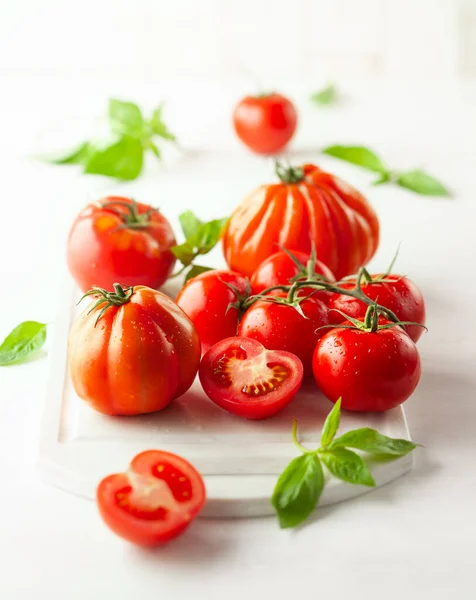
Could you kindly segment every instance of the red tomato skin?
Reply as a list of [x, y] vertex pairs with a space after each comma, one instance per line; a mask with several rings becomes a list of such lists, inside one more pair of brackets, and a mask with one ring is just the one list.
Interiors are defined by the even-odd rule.
[[[303, 318], [294, 307], [261, 300], [254, 303], [244, 314], [238, 328], [238, 335], [255, 339], [269, 349], [289, 352], [295, 355], [302, 361], [305, 376], [312, 375], [312, 356], [317, 342], [325, 333], [327, 329], [317, 329], [328, 324], [328, 313], [327, 306], [318, 299], [311, 297], [301, 302], [301, 307], [307, 318]], [[285, 298], [285, 293], [277, 295]]]
[[[251, 420], [259, 420], [271, 417], [288, 405], [298, 392], [303, 378], [303, 367], [301, 361], [292, 353], [281, 351], [267, 351], [262, 344], [250, 338], [236, 336], [222, 340], [210, 348], [207, 353], [203, 356], [199, 371], [199, 377], [204, 391], [209, 398], [221, 408], [237, 416]], [[226, 354], [231, 352], [236, 348], [246, 352], [246, 360], [252, 360], [263, 355], [267, 364], [275, 364], [282, 365], [287, 368], [290, 374], [278, 392], [271, 392], [259, 397], [247, 397], [236, 383], [232, 379], [230, 386], [220, 386], [215, 379], [217, 366]], [[246, 362], [242, 368], [246, 369]]]
[[[418, 287], [408, 278], [393, 273], [385, 277], [391, 283], [362, 283], [362, 290], [367, 296], [381, 305], [393, 311], [400, 320], [425, 324], [426, 314], [424, 298]], [[335, 293], [329, 298], [329, 317], [330, 323], [340, 324], [346, 319], [333, 309], [337, 309], [351, 317], [359, 319], [364, 317], [368, 306], [359, 300], [351, 297]], [[424, 331], [423, 327], [410, 325], [405, 327], [406, 332], [414, 342], [418, 341]], [[355, 279], [340, 286], [349, 289], [355, 289]]]
[[302, 167], [305, 175], [304, 180], [297, 184], [272, 184], [259, 186], [235, 209], [228, 222], [223, 235], [223, 247], [225, 258], [230, 268], [249, 277], [270, 256], [275, 253], [279, 245], [309, 254], [314, 244], [318, 258], [330, 269], [337, 279], [356, 272], [371, 259], [377, 248], [379, 240], [379, 223], [375, 212], [363, 195], [339, 178], [323, 171], [314, 165], [307, 164]]
[[228, 309], [229, 305], [238, 301], [237, 294], [225, 284], [231, 285], [237, 289], [239, 294], [244, 296], [247, 292], [250, 283], [247, 278], [237, 273], [223, 270], [213, 270], [201, 274], [189, 280], [180, 291], [177, 297], [176, 302], [189, 317], [194, 324], [200, 337], [203, 353], [220, 340], [236, 335], [240, 313], [235, 307]]
[[233, 113], [233, 122], [236, 134], [249, 149], [258, 154], [274, 154], [280, 152], [287, 144], [293, 136], [297, 125], [297, 113], [291, 101], [280, 94], [274, 93], [264, 96], [248, 96], [239, 102]]
[[206, 491], [202, 477], [188, 461], [176, 455], [163, 451], [150, 450], [141, 453], [135, 457], [131, 463], [129, 471], [148, 476], [153, 474], [152, 466], [161, 461], [166, 461], [174, 465], [191, 482], [192, 492], [190, 500], [183, 504], [183, 510], [163, 520], [147, 520], [128, 514], [117, 503], [116, 494], [131, 484], [127, 473], [120, 473], [107, 476], [99, 483], [96, 494], [96, 499], [99, 512], [103, 520], [114, 533], [129, 542], [146, 547], [154, 547], [162, 545], [175, 538], [185, 531], [203, 507], [206, 499]]
[[162, 410], [175, 398], [183, 394], [192, 384], [198, 369], [201, 353], [199, 336], [193, 324], [185, 314], [167, 295], [143, 286], [135, 286], [131, 301], [121, 306], [110, 306], [96, 323], [102, 305], [90, 312], [90, 306], [86, 307], [73, 324], [70, 332], [68, 348], [70, 373], [73, 386], [78, 396], [99, 412], [111, 415], [134, 415]]
[[[254, 272], [250, 279], [251, 287], [251, 291], [253, 295], [259, 294], [268, 288], [280, 285], [290, 285], [290, 280], [299, 274], [299, 269], [287, 253], [283, 251], [279, 251], [266, 259]], [[335, 282], [335, 278], [332, 272], [323, 262], [316, 260], [314, 273], [325, 276], [330, 281]], [[306, 293], [313, 293], [315, 297], [326, 303], [331, 295], [328, 291], [319, 291], [309, 288]], [[309, 259], [309, 255], [302, 252], [291, 250], [292, 254], [305, 266]]]
[[[121, 203], [108, 208], [101, 208], [101, 204], [119, 202], [133, 205], [130, 198], [110, 196], [88, 205], [78, 214], [70, 230], [67, 248], [67, 258], [69, 270], [80, 288], [85, 292], [95, 285], [111, 291], [115, 282], [127, 285], [145, 285], [157, 290], [172, 272], [176, 260], [170, 249], [176, 242], [171, 226], [165, 217], [157, 209], [151, 213], [149, 226], [142, 228], [125, 227], [123, 219], [112, 211], [115, 210], [122, 214], [128, 212]], [[143, 214], [153, 207], [144, 204], [136, 203], [139, 214]]]
[[382, 412], [396, 407], [405, 402], [415, 389], [419, 381], [421, 373], [421, 365], [418, 351], [413, 341], [400, 327], [397, 326], [373, 333], [350, 329], [334, 329], [326, 333], [317, 344], [313, 358], [313, 373], [318, 386], [326, 397], [334, 403], [342, 396], [342, 408], [349, 411], [366, 412]]

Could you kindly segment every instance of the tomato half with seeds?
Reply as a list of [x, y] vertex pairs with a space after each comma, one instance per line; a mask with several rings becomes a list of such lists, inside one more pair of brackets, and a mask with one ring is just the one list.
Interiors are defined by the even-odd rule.
[[158, 546], [178, 536], [187, 528], [200, 511], [205, 502], [206, 494], [203, 479], [196, 469], [186, 460], [174, 454], [158, 450], [148, 450], [137, 455], [132, 461], [127, 472], [110, 475], [102, 480], [97, 489], [97, 504], [102, 518], [112, 531], [126, 540], [142, 546]]
[[232, 337], [222, 340], [210, 348], [203, 358], [199, 370], [200, 381], [206, 394], [214, 403], [231, 413], [249, 419], [263, 419], [274, 415], [288, 404], [298, 392], [303, 378], [303, 367], [299, 358], [288, 352], [267, 350], [262, 344], [252, 339], [240, 337]]
[[188, 281], [178, 294], [176, 302], [194, 323], [200, 337], [203, 352], [222, 339], [236, 335], [240, 313], [240, 303], [247, 297], [249, 290], [249, 282], [247, 278], [235, 272], [222, 270], [211, 270], [194, 277]]
[[[406, 277], [394, 274], [373, 275], [371, 282], [361, 281], [362, 291], [371, 299], [394, 312], [401, 321], [408, 321], [424, 325], [426, 315], [424, 297], [417, 285]], [[356, 298], [342, 294], [333, 293], [330, 298], [328, 303], [330, 311], [329, 316], [330, 323], [340, 324], [346, 319], [334, 309], [339, 310], [348, 316], [358, 319], [364, 317], [368, 306]], [[416, 343], [425, 329], [417, 325], [406, 325], [405, 330], [412, 340]], [[341, 284], [341, 287], [348, 289], [355, 289], [355, 279]]]
[[87, 205], [77, 216], [70, 230], [67, 249], [67, 257], [69, 270], [80, 288], [85, 292], [95, 285], [110, 290], [117, 281], [129, 285], [145, 285], [157, 290], [172, 272], [176, 260], [171, 250], [176, 242], [171, 226], [159, 210], [126, 197], [110, 196]]

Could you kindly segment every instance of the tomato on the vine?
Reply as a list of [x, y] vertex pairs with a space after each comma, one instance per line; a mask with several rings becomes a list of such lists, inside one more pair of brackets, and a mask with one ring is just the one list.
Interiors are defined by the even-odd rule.
[[172, 272], [176, 260], [171, 250], [176, 243], [172, 229], [168, 221], [157, 209], [125, 197], [109, 196], [88, 205], [78, 214], [71, 228], [68, 239], [67, 258], [70, 271], [81, 290], [85, 292], [95, 285], [110, 290], [117, 281], [129, 285], [145, 285], [157, 290]]
[[200, 337], [203, 352], [222, 339], [236, 335], [240, 313], [240, 304], [247, 296], [249, 292], [249, 282], [247, 278], [231, 271], [219, 270], [211, 270], [194, 277], [187, 282], [178, 294], [176, 301], [193, 322]]
[[[386, 274], [382, 275], [373, 275], [370, 282], [361, 280], [361, 288], [364, 294], [380, 305], [391, 310], [402, 321], [408, 321], [425, 325], [425, 304], [423, 296], [416, 284], [406, 277], [394, 274]], [[328, 302], [329, 309], [337, 309], [349, 316], [357, 319], [365, 317], [367, 305], [360, 300], [343, 294], [333, 293]], [[416, 325], [406, 325], [405, 330], [414, 342], [418, 341], [424, 328]], [[337, 324], [347, 320], [335, 310], [329, 310], [329, 322]], [[338, 285], [343, 288], [353, 290], [356, 284], [355, 278]]]
[[393, 408], [404, 402], [413, 392], [419, 382], [421, 371], [420, 357], [415, 344], [400, 326], [379, 317], [378, 323], [356, 325], [355, 320], [344, 322], [345, 328], [336, 328], [329, 331], [320, 339], [316, 346], [313, 358], [313, 372], [317, 384], [326, 397], [334, 403], [342, 396], [342, 409], [363, 412], [382, 412]]
[[150, 450], [138, 454], [132, 461], [126, 472], [110, 475], [102, 480], [97, 489], [97, 502], [100, 513], [104, 521], [114, 533], [130, 542], [144, 546], [159, 546], [178, 536], [187, 528], [200, 511], [205, 501], [206, 492], [202, 477], [189, 462], [178, 456], [164, 451]]
[[86, 294], [94, 297], [95, 303], [80, 314], [72, 325], [68, 346], [70, 374], [73, 386], [78, 396], [99, 412], [111, 415], [133, 415], [162, 410], [175, 398], [183, 394], [192, 384], [198, 369], [201, 353], [199, 336], [193, 324], [184, 312], [167, 296], [155, 290], [142, 286], [123, 288], [116, 283], [114, 293], [96, 287]]
[[338, 279], [355, 272], [370, 260], [377, 248], [379, 239], [379, 222], [373, 209], [364, 197], [355, 189], [337, 177], [323, 171], [314, 165], [306, 164], [301, 167], [285, 168], [278, 164], [276, 170], [280, 183], [260, 186], [241, 203], [230, 217], [223, 236], [224, 255], [230, 268], [249, 277], [280, 246], [310, 254], [314, 246], [318, 259], [323, 261]]
[[252, 96], [248, 96], [241, 100], [236, 107], [233, 114], [233, 120], [235, 131], [242, 142], [253, 151], [260, 154], [274, 154], [280, 152], [291, 139], [295, 131], [297, 123], [297, 113], [291, 101], [282, 95], [275, 93]]
[[320, 300], [313, 296], [306, 298], [298, 298], [288, 305], [286, 294], [278, 293], [255, 302], [247, 309], [240, 322], [237, 335], [255, 339], [269, 349], [274, 350], [281, 350], [293, 353], [302, 361], [305, 375], [312, 375], [312, 360], [313, 352], [317, 342], [327, 330], [319, 328], [328, 324], [328, 310], [326, 305]]
[[203, 358], [199, 370], [199, 377], [205, 393], [214, 403], [231, 413], [249, 419], [262, 419], [274, 415], [291, 401], [299, 390], [303, 376], [303, 367], [299, 358], [289, 352], [268, 350], [260, 343], [252, 339], [241, 337], [232, 337], [222, 340], [210, 348]]
[[[311, 278], [317, 281], [319, 276], [323, 276], [326, 281], [335, 282], [335, 277], [329, 268], [322, 262], [316, 259], [311, 259], [311, 256], [305, 253], [297, 251], [278, 251], [266, 259], [254, 272], [250, 279], [252, 294], [256, 295], [261, 293], [268, 288], [281, 285], [288, 285], [297, 279], [302, 279], [307, 280], [309, 273], [307, 272], [309, 260], [312, 260], [311, 267]], [[309, 288], [308, 293], [313, 292], [316, 298], [326, 302], [330, 296], [329, 292], [322, 290], [316, 291]]]

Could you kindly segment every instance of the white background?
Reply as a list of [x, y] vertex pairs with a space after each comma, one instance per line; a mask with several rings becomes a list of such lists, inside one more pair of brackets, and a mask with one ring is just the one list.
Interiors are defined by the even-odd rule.
[[[302, 118], [292, 157], [314, 161], [344, 176], [368, 195], [382, 220], [382, 245], [372, 265], [383, 268], [400, 240], [403, 244], [398, 267], [418, 282], [427, 297], [430, 333], [420, 343], [424, 372], [419, 389], [405, 407], [413, 437], [425, 446], [417, 452], [415, 470], [401, 480], [357, 500], [319, 511], [311, 525], [294, 532], [280, 532], [274, 519], [196, 522], [186, 535], [161, 551], [145, 551], [131, 547], [111, 535], [100, 522], [94, 505], [38, 482], [35, 465], [49, 359], [0, 370], [0, 598], [7, 600], [55, 599], [203, 598], [322, 597], [446, 599], [451, 596], [473, 599], [475, 470], [475, 319], [471, 312], [476, 302], [473, 259], [476, 254], [474, 165], [476, 158], [476, 11], [475, 2], [443, 0], [259, 2], [65, 1], [2, 0], [0, 7], [0, 160], [1, 170], [0, 267], [0, 338], [21, 320], [36, 319], [53, 323], [62, 299], [57, 294], [64, 267], [64, 243], [69, 222], [86, 199], [113, 188], [159, 205], [174, 220], [176, 206], [189, 206], [205, 217], [215, 215], [272, 175], [268, 161], [248, 155], [235, 140], [228, 120], [234, 101], [254, 87], [253, 79], [288, 93], [296, 102]], [[164, 167], [151, 162], [142, 180], [121, 187], [101, 178], [82, 177], [73, 169], [47, 166], [29, 158], [31, 154], [76, 140], [92, 116], [101, 115], [107, 96], [136, 99], [149, 108], [166, 98], [168, 120], [189, 153], [184, 157], [170, 156]], [[322, 144], [356, 142], [375, 146], [394, 168], [423, 166], [440, 177], [456, 192], [453, 200], [428, 199], [388, 187], [371, 188], [369, 175], [317, 154]], [[313, 109], [307, 96], [330, 78], [336, 81], [346, 97], [340, 106], [326, 110]]]

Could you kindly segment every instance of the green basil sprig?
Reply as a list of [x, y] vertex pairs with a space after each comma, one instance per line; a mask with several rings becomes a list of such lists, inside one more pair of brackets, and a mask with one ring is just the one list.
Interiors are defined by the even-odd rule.
[[321, 446], [315, 450], [307, 450], [297, 441], [297, 422], [294, 420], [292, 434], [294, 443], [303, 455], [292, 460], [280, 476], [276, 484], [271, 502], [276, 510], [281, 528], [294, 527], [304, 521], [313, 511], [317, 505], [325, 484], [322, 463], [330, 474], [345, 482], [373, 487], [375, 482], [365, 458], [353, 451], [360, 450], [379, 460], [391, 460], [407, 455], [419, 445], [407, 440], [390, 438], [371, 428], [363, 428], [350, 431], [339, 437], [335, 437], [340, 424], [341, 399], [339, 399], [327, 417], [321, 435]]
[[311, 95], [311, 102], [320, 106], [329, 106], [335, 104], [338, 100], [339, 96], [338, 91], [335, 85], [331, 84], [322, 89], [316, 92]]
[[159, 160], [161, 153], [156, 143], [156, 137], [173, 142], [177, 139], [167, 128], [162, 117], [163, 104], [159, 105], [153, 112], [150, 119], [145, 119], [139, 107], [135, 103], [114, 99], [109, 99], [108, 115], [111, 139], [105, 143], [87, 141], [66, 155], [61, 157], [50, 159], [49, 162], [60, 165], [77, 164], [82, 165], [84, 173], [109, 176], [122, 180], [132, 180], [137, 178], [142, 171], [145, 151], [151, 150]]
[[198, 256], [207, 254], [216, 246], [221, 236], [228, 219], [228, 218], [217, 219], [207, 222], [203, 222], [191, 211], [186, 211], [179, 216], [179, 220], [185, 237], [185, 242], [170, 249], [181, 263], [182, 267], [170, 277], [175, 277], [181, 274], [190, 267], [184, 281], [186, 281], [205, 271], [211, 270], [210, 267], [192, 264]]
[[26, 361], [28, 359], [43, 346], [46, 340], [46, 326], [48, 325], [34, 321], [25, 321], [14, 328], [4, 340], [0, 347], [0, 366], [16, 364]]
[[361, 146], [354, 146], [334, 145], [325, 148], [322, 152], [325, 154], [353, 164], [361, 167], [365, 169], [379, 174], [379, 178], [373, 182], [374, 186], [386, 183], [392, 183], [421, 195], [446, 197], [450, 197], [451, 193], [445, 185], [435, 178], [422, 170], [416, 169], [404, 172], [399, 172], [388, 169], [380, 157], [374, 152], [368, 148]]

